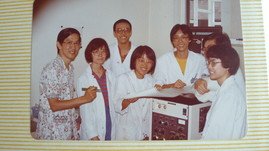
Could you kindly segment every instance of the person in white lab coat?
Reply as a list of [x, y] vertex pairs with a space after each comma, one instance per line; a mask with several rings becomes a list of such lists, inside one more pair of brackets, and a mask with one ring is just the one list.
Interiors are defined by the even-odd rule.
[[137, 98], [125, 99], [124, 96], [133, 93], [140, 92], [153, 87], [154, 86], [154, 82], [151, 74], [153, 73], [156, 65], [156, 57], [154, 51], [150, 47], [146, 46], [138, 46], [132, 54], [130, 67], [132, 70], [119, 76], [117, 79], [116, 89], [115, 96], [115, 109], [118, 114], [118, 122], [116, 128], [116, 140], [148, 140], [150, 135], [150, 126], [151, 115], [152, 99], [146, 98]]
[[114, 72], [116, 76], [117, 76], [123, 73], [130, 71], [130, 59], [135, 47], [130, 40], [130, 38], [132, 34], [132, 26], [130, 22], [128, 20], [124, 19], [120, 19], [114, 23], [113, 28], [113, 32], [114, 36], [117, 40], [117, 43], [110, 45], [109, 47], [111, 54], [110, 58], [106, 61], [104, 65], [106, 69], [109, 69]]
[[[199, 79], [195, 82], [194, 87], [196, 91], [195, 94], [198, 99], [198, 100], [203, 101], [212, 99], [212, 97], [214, 97], [216, 91], [219, 87], [219, 86], [215, 80], [210, 80], [209, 76], [204, 76], [203, 78]], [[216, 32], [207, 36], [203, 39], [202, 46], [202, 54], [205, 55], [210, 47], [214, 45], [223, 45], [223, 47], [232, 47], [231, 42], [229, 37], [226, 33]], [[244, 77], [242, 71], [239, 66], [239, 68], [234, 76], [237, 83], [240, 88], [240, 89], [245, 95], [245, 82]]]
[[91, 40], [87, 47], [85, 51], [85, 56], [86, 60], [89, 64], [84, 73], [79, 77], [77, 86], [78, 90], [78, 95], [80, 96], [84, 94], [82, 88], [86, 88], [90, 86], [93, 86], [97, 88], [97, 90], [101, 90], [101, 92], [97, 92], [97, 95], [93, 102], [80, 106], [81, 121], [80, 130], [81, 140], [113, 140], [115, 135], [114, 134], [114, 124], [115, 115], [114, 104], [112, 100], [112, 88], [114, 84], [114, 76], [112, 72], [108, 70], [104, 69], [103, 64], [109, 57], [110, 55], [108, 46], [105, 40], [100, 38], [96, 38]]
[[188, 48], [190, 42], [192, 38], [192, 33], [189, 27], [185, 25], [176, 24], [172, 29], [170, 33], [170, 39], [172, 44], [174, 48], [174, 52], [169, 52], [160, 57], [157, 61], [156, 71], [155, 69], [154, 77], [156, 80], [156, 88], [160, 90], [160, 89], [165, 88], [182, 88], [187, 85], [190, 86], [194, 83], [196, 79], [200, 78], [204, 74], [208, 74], [205, 58], [200, 54], [192, 52]]
[[246, 113], [246, 99], [240, 88], [235, 80], [235, 76], [234, 75], [237, 71], [239, 67], [240, 61], [239, 57], [236, 51], [231, 47], [224, 47], [221, 45], [215, 45], [210, 47], [206, 55], [208, 63], [208, 68], [210, 75], [210, 80], [216, 80], [220, 87], [217, 91], [214, 99], [210, 100], [212, 103], [211, 107], [207, 114], [205, 126], [202, 135], [202, 139], [239, 139], [245, 136], [246, 132], [246, 122], [247, 118]]

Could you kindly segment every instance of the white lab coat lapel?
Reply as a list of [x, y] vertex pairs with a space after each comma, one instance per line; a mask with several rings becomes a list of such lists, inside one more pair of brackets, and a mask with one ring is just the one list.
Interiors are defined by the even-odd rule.
[[[174, 73], [171, 73], [171, 76], [177, 77], [172, 79], [179, 79], [183, 81], [184, 83], [186, 80], [185, 76], [184, 76], [182, 71], [175, 56], [174, 57], [174, 53], [173, 51], [170, 55], [171, 59], [171, 63], [170, 65], [172, 69], [176, 69], [174, 70], [170, 70]], [[169, 83], [175, 82], [177, 81], [172, 81]]]
[[[99, 127], [98, 127], [99, 135], [101, 134], [99, 133], [103, 131], [99, 129], [101, 128], [100, 127], [106, 127], [105, 122], [106, 124], [106, 120], [105, 107], [103, 96], [101, 92], [97, 92], [97, 95], [95, 99], [92, 103], [96, 103], [96, 108], [94, 108], [94, 114], [98, 114], [100, 115], [98, 116], [103, 118], [98, 118], [97, 121], [99, 123], [103, 123], [103, 125]], [[88, 86], [94, 86], [98, 88], [96, 89], [100, 89], [100, 87], [97, 81], [94, 76], [93, 76], [91, 67], [89, 65], [86, 72], [88, 78], [87, 79], [89, 80], [85, 83], [88, 83]], [[105, 134], [103, 134], [103, 136], [98, 136], [100, 137], [104, 137]], [[102, 140], [104, 140], [104, 138], [99, 138]], [[97, 102], [98, 100], [98, 104]], [[101, 109], [102, 108], [104, 109]]]
[[112, 124], [111, 127], [112, 125], [111, 132], [111, 139], [114, 140], [115, 138], [115, 124], [116, 124], [115, 122], [116, 118], [114, 104], [113, 98], [114, 90], [113, 90], [115, 87], [115, 78], [113, 73], [109, 70], [107, 70], [106, 73], [107, 88], [108, 90], [109, 106], [111, 119]]
[[185, 83], [188, 85], [192, 84], [193, 81], [194, 83], [194, 81], [198, 76], [199, 72], [198, 74], [197, 72], [195, 76], [192, 75], [193, 71], [193, 67], [197, 66], [197, 63], [200, 63], [196, 61], [194, 56], [188, 49], [189, 54], [188, 52], [188, 57], [187, 59], [184, 77]]
[[132, 69], [131, 73], [127, 74], [127, 76], [129, 80], [130, 85], [132, 89], [131, 91], [134, 92], [138, 92], [140, 91], [136, 89], [136, 83], [137, 79], [133, 70]]
[[195, 63], [197, 62], [195, 60], [191, 60], [193, 59], [192, 56], [190, 52], [188, 52], [188, 55], [186, 64], [184, 77], [188, 77], [189, 76], [192, 69], [193, 68], [190, 68], [194, 66], [194, 62]]
[[115, 62], [119, 64], [120, 62], [121, 64], [121, 59], [119, 51], [118, 45], [113, 45], [113, 47], [112, 48], [115, 60]]
[[[131, 47], [124, 61], [123, 60], [123, 64], [127, 64], [125, 63], [130, 64], [130, 59], [133, 52], [135, 48], [134, 45], [131, 44]], [[117, 50], [115, 54], [116, 54], [117, 61], [121, 62], [121, 57], [120, 56], [118, 44], [114, 46], [114, 49]]]
[[131, 70], [130, 67], [130, 59], [133, 52], [135, 48], [135, 46], [131, 44], [131, 46], [130, 50], [127, 55], [124, 61], [122, 62], [121, 63], [121, 59], [119, 51], [118, 44], [115, 44], [110, 47], [112, 49], [109, 51], [113, 52], [111, 54], [111, 58], [109, 59], [114, 59], [109, 62], [112, 65], [108, 65], [112, 67], [111, 70], [117, 75], [122, 74], [120, 73], [124, 73]]
[[90, 66], [91, 65], [89, 65], [86, 71], [87, 76], [88, 78], [87, 79], [88, 81], [87, 82], [89, 86], [94, 86], [98, 88], [99, 90], [100, 88], [97, 81], [92, 74], [92, 70]]

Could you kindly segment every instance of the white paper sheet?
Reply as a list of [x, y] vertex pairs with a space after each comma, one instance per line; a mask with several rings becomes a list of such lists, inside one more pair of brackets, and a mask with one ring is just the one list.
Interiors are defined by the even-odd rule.
[[154, 87], [150, 89], [142, 91], [143, 92], [133, 93], [128, 95], [124, 97], [126, 99], [135, 98], [139, 97], [137, 98], [148, 98], [165, 97], [174, 97], [184, 94], [189, 93], [193, 93], [193, 88], [190, 86], [185, 86], [185, 87], [181, 89], [171, 88], [164, 89], [160, 91], [159, 91]]

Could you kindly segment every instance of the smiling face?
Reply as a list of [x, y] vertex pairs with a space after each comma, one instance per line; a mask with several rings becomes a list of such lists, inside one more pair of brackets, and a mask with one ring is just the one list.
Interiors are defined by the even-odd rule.
[[173, 47], [177, 49], [177, 51], [181, 52], [185, 52], [188, 51], [188, 47], [190, 42], [190, 38], [189, 38], [188, 34], [184, 34], [181, 30], [178, 30], [172, 37], [172, 41]]
[[62, 44], [59, 42], [57, 42], [57, 46], [59, 50], [59, 54], [65, 63], [67, 65], [68, 65], [73, 61], [74, 61], [77, 56], [79, 51], [81, 47], [81, 44], [79, 35], [74, 33], [74, 34], [69, 35], [67, 38], [65, 38]]
[[131, 28], [129, 24], [124, 22], [120, 22], [122, 23], [118, 23], [115, 27], [116, 27], [114, 33], [114, 37], [117, 39], [118, 43], [122, 44], [129, 43], [129, 40], [132, 34]]
[[210, 79], [213, 80], [217, 80], [217, 81], [220, 85], [230, 76], [229, 69], [230, 68], [224, 68], [222, 65], [222, 63], [220, 59], [216, 58], [209, 58], [208, 61], [208, 68], [210, 75]]
[[136, 76], [140, 79], [143, 79], [146, 74], [148, 74], [152, 67], [153, 67], [154, 61], [148, 58], [146, 54], [143, 54], [142, 57], [141, 57], [137, 59], [136, 58], [135, 65], [135, 72]]
[[93, 51], [92, 52], [92, 63], [94, 64], [103, 65], [103, 64], [106, 60], [107, 55], [107, 51], [105, 47], [106, 46], [103, 46]]

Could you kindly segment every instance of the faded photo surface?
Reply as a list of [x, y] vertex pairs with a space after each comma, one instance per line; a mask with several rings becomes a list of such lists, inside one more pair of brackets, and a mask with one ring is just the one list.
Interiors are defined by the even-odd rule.
[[247, 115], [243, 42], [241, 22], [240, 0], [97, 0], [56, 0], [35, 0], [33, 6], [32, 40], [31, 81], [31, 134], [34, 139], [45, 140], [131, 141], [166, 140], [234, 140], [243, 138], [247, 131]]

